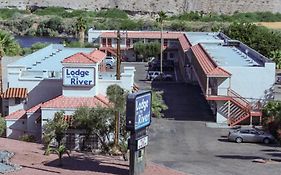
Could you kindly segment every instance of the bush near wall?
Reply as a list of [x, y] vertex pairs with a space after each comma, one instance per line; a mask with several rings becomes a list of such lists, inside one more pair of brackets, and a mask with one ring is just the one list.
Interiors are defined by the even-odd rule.
[[5, 131], [6, 127], [6, 124], [4, 118], [0, 116], [0, 138], [2, 136]]

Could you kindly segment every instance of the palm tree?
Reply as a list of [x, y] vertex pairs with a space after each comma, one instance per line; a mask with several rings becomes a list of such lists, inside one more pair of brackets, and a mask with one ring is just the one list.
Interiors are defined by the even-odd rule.
[[60, 166], [64, 165], [62, 163], [62, 158], [64, 154], [67, 154], [69, 158], [70, 156], [70, 154], [66, 147], [64, 145], [60, 145], [56, 148], [49, 148], [49, 150], [47, 150], [51, 153], [54, 153], [58, 155], [59, 159], [59, 166]]
[[162, 70], [163, 56], [163, 22], [167, 17], [166, 13], [162, 11], [161, 10], [158, 14], [158, 18], [157, 16], [156, 21], [160, 23], [161, 25], [161, 34], [160, 36], [161, 40], [161, 44], [160, 49], [161, 47], [160, 58], [160, 71], [162, 74], [163, 68]]
[[122, 113], [125, 109], [125, 93], [123, 89], [120, 86], [116, 85], [110, 85], [107, 89], [106, 93], [109, 100], [113, 105], [114, 108], [113, 108], [115, 115], [115, 130], [114, 145], [114, 149], [118, 149], [119, 145], [119, 140], [120, 122], [119, 124], [120, 118], [120, 113]]
[[86, 27], [87, 29], [87, 21], [81, 16], [77, 19], [76, 24], [76, 29], [78, 33], [79, 37], [78, 40], [79, 38], [79, 42], [82, 46], [84, 44], [85, 32]]

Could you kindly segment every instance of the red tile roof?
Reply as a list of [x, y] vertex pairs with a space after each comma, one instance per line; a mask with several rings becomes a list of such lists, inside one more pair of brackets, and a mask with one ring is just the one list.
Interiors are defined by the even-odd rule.
[[26, 113], [33, 113], [39, 110], [40, 108], [41, 110], [41, 107], [42, 103], [41, 103], [37, 105], [32, 107], [33, 108], [28, 109], [27, 111], [23, 109], [16, 111], [5, 117], [6, 120], [15, 120], [22, 119], [26, 119]]
[[104, 58], [105, 60], [106, 54], [105, 53], [99, 50], [95, 50], [89, 54], [90, 56], [94, 58], [94, 60], [96, 60], [97, 62], [101, 62]]
[[224, 77], [229, 77], [231, 74], [226, 71], [220, 67], [218, 67], [216, 63], [215, 63], [204, 49], [201, 44], [197, 44], [197, 45], [191, 47], [191, 49], [195, 56], [198, 62], [206, 75], [210, 77], [217, 77], [215, 76]]
[[5, 117], [5, 120], [13, 120], [26, 119], [26, 111], [22, 109], [17, 111], [16, 111]]
[[26, 111], [26, 112], [30, 113], [34, 113], [35, 112], [41, 108], [42, 103], [39, 104], [33, 107]]
[[98, 63], [102, 61], [106, 56], [106, 54], [105, 53], [98, 50], [96, 50], [94, 51], [89, 54], [84, 53], [80, 52], [66, 58], [61, 62], [63, 63], [80, 63], [85, 64]]
[[[161, 32], [159, 31], [128, 31], [126, 35], [126, 32], [120, 32], [121, 36], [121, 38], [139, 38], [156, 39], [160, 39], [161, 37]], [[163, 38], [166, 39], [178, 39], [182, 34], [183, 33], [175, 32], [170, 32], [164, 31], [163, 34]], [[116, 38], [117, 36], [117, 32], [103, 32], [101, 35], [101, 37], [108, 38]]]
[[26, 98], [27, 96], [27, 88], [9, 88], [5, 91], [6, 92], [2, 94], [2, 98]]
[[93, 97], [67, 97], [62, 95], [57, 97], [42, 104], [41, 108], [78, 108], [84, 106], [91, 107], [95, 107], [99, 106], [103, 107], [107, 107], [109, 102], [104, 96], [100, 95]]
[[192, 45], [191, 44], [187, 38], [185, 34], [183, 34], [178, 38], [181, 46], [184, 51], [188, 50]]

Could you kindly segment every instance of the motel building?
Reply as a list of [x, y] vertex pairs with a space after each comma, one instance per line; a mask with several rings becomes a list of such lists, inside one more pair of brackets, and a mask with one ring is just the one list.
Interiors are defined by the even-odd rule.
[[[44, 123], [53, 118], [56, 112], [65, 111], [66, 118], [71, 117], [75, 110], [82, 106], [94, 107], [100, 105], [107, 106], [106, 90], [109, 85], [116, 84], [129, 91], [134, 89], [134, 67], [125, 67], [121, 76], [121, 80], [115, 80], [115, 73], [106, 71], [103, 59], [107, 56], [116, 55], [117, 31], [104, 31], [89, 29], [88, 34], [88, 41], [100, 46], [98, 50], [83, 48], [66, 48], [61, 45], [50, 45], [7, 66], [7, 80], [5, 93], [1, 95], [4, 100], [3, 109], [7, 126], [7, 137], [16, 139], [23, 134], [35, 135], [40, 140]], [[212, 33], [204, 32], [170, 32], [164, 31], [162, 35], [164, 40], [163, 46], [163, 60], [173, 60], [180, 72], [185, 82], [199, 85], [203, 95], [208, 102], [210, 108], [213, 112], [216, 123], [233, 126], [242, 124], [249, 125], [260, 125], [262, 119], [261, 106], [267, 101], [273, 98], [273, 86], [275, 82], [275, 63], [239, 41], [231, 39], [219, 32]], [[136, 56], [133, 49], [133, 44], [139, 41], [146, 42], [160, 41], [162, 34], [158, 31], [121, 31], [121, 44], [122, 56], [129, 61], [136, 61]]]
[[34, 135], [40, 141], [43, 126], [48, 120], [53, 119], [55, 112], [64, 111], [66, 121], [70, 119], [77, 108], [84, 106], [90, 107], [103, 106], [107, 106], [109, 102], [106, 96], [106, 90], [108, 86], [116, 84], [128, 91], [132, 91], [134, 87], [134, 67], [124, 67], [120, 80], [116, 80], [115, 73], [107, 70], [103, 61], [107, 54], [98, 50], [83, 48], [66, 48], [62, 45], [54, 45], [52, 44], [34, 53], [24, 57], [12, 63], [7, 66], [7, 87], [3, 96], [3, 109], [7, 126], [6, 133], [7, 137], [17, 139], [24, 134]]
[[[177, 32], [163, 31], [162, 35], [163, 39], [163, 60], [173, 60], [178, 67], [186, 83], [198, 84], [202, 90], [202, 94], [208, 102], [217, 123], [233, 126], [242, 124], [251, 125], [260, 125], [262, 119], [261, 106], [267, 101], [273, 98], [273, 86], [275, 83], [275, 63], [239, 41], [233, 40], [222, 33], [218, 32], [211, 33], [207, 32]], [[123, 57], [130, 61], [136, 61], [136, 56], [133, 50], [133, 44], [140, 41], [144, 43], [160, 41], [161, 37], [161, 32], [157, 31], [121, 31], [121, 48]], [[116, 55], [116, 41], [117, 31], [88, 29], [88, 42], [96, 44], [108, 55]]]

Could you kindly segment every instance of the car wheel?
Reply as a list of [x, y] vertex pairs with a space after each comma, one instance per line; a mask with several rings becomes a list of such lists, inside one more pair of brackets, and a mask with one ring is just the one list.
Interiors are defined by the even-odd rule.
[[269, 138], [265, 138], [263, 141], [263, 143], [268, 144], [270, 143], [270, 139]]
[[238, 137], [234, 140], [238, 143], [242, 143], [243, 141], [244, 140], [240, 137]]

